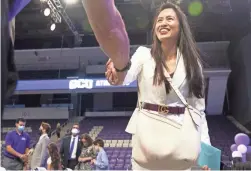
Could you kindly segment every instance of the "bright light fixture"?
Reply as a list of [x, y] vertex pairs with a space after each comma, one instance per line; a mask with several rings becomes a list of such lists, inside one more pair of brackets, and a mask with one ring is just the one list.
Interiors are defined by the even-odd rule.
[[52, 25], [51, 23], [50, 30], [53, 31], [54, 31], [56, 27], [55, 23], [53, 23]]
[[73, 4], [77, 3], [78, 0], [66, 0], [64, 1], [68, 4]]
[[51, 11], [50, 8], [46, 8], [44, 11], [44, 15], [47, 16], [49, 16]]

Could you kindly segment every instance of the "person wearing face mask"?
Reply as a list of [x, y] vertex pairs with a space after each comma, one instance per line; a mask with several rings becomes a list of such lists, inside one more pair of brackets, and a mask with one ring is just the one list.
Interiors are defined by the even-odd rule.
[[92, 165], [91, 160], [95, 159], [97, 155], [97, 154], [93, 146], [93, 139], [87, 134], [83, 134], [80, 139], [81, 141], [81, 148], [82, 146], [80, 157], [79, 155], [78, 162], [79, 162], [77, 166], [76, 165], [75, 170], [92, 170]]
[[27, 166], [28, 160], [28, 154], [30, 146], [30, 136], [25, 132], [24, 132], [26, 120], [22, 118], [18, 118], [16, 121], [16, 130], [7, 133], [7, 134], [5, 138], [6, 148], [4, 152], [3, 160], [2, 165], [6, 170], [23, 170], [23, 168]]
[[81, 146], [79, 138], [79, 124], [74, 124], [71, 131], [71, 136], [68, 136], [62, 139], [62, 141], [60, 149], [60, 153], [62, 161], [62, 164], [64, 168], [67, 168], [74, 169], [77, 164], [78, 160], [79, 155], [80, 157], [81, 150]]
[[95, 165], [95, 170], [109, 170], [109, 162], [108, 157], [106, 153], [103, 148], [104, 146], [104, 141], [101, 139], [97, 139], [93, 142], [95, 150], [99, 153], [98, 154], [95, 160], [94, 158], [91, 162], [92, 163]]
[[50, 124], [43, 122], [42, 122], [40, 127], [39, 130], [41, 134], [41, 135], [33, 153], [33, 155], [31, 161], [31, 169], [34, 169], [38, 167], [46, 167], [47, 163], [48, 156], [47, 147], [50, 142], [50, 137], [49, 139], [48, 135], [50, 132], [51, 128]]

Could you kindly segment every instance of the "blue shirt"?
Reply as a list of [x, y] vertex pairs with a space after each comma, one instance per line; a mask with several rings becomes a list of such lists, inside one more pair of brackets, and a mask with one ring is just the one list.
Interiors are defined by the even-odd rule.
[[96, 161], [94, 164], [95, 164], [96, 170], [109, 170], [109, 163], [107, 155], [105, 151], [103, 150], [105, 149], [100, 149], [100, 150], [97, 156]]
[[[6, 147], [9, 145], [17, 152], [21, 154], [25, 154], [25, 150], [28, 148], [30, 148], [30, 136], [25, 132], [23, 132], [19, 135], [15, 129], [14, 131], [8, 132], [5, 138], [5, 141]], [[15, 156], [7, 152], [6, 148], [4, 154], [6, 157], [13, 158], [17, 158], [17, 156]]]

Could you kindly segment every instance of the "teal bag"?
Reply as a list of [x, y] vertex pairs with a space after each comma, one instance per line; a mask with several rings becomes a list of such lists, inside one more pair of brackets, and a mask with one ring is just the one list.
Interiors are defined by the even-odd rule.
[[198, 160], [198, 165], [202, 167], [206, 165], [212, 170], [220, 170], [221, 154], [221, 150], [218, 149], [212, 146], [205, 143], [201, 142], [201, 151]]

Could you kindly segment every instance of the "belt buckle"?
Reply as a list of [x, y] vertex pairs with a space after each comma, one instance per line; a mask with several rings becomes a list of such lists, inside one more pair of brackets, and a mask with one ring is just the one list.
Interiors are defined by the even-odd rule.
[[158, 107], [158, 113], [167, 114], [169, 113], [168, 106], [164, 106], [160, 105]]

